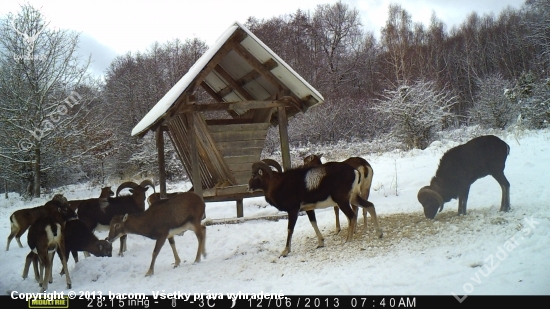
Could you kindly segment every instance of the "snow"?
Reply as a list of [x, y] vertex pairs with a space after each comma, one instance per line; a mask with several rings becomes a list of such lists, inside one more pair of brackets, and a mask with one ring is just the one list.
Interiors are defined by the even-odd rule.
[[[550, 291], [550, 269], [547, 265], [550, 254], [550, 219], [548, 177], [550, 170], [550, 131], [526, 131], [522, 134], [503, 133], [501, 137], [511, 146], [505, 173], [511, 184], [511, 212], [499, 213], [501, 191], [497, 183], [491, 176], [479, 180], [471, 186], [467, 216], [457, 216], [457, 200], [449, 201], [433, 221], [425, 219], [416, 197], [419, 188], [428, 184], [436, 169], [441, 156], [448, 149], [459, 144], [459, 140], [443, 140], [432, 143], [426, 150], [398, 151], [363, 156], [373, 165], [374, 175], [370, 199], [375, 204], [384, 237], [376, 239], [369, 216], [368, 231], [362, 232], [363, 222], [359, 219], [359, 230], [352, 242], [345, 243], [347, 221], [341, 213], [342, 231], [336, 236], [333, 208], [316, 211], [319, 227], [325, 238], [325, 247], [316, 249], [317, 240], [313, 229], [305, 216], [300, 216], [296, 225], [290, 255], [285, 258], [278, 258], [286, 241], [287, 220], [249, 220], [232, 224], [207, 225], [206, 256], [200, 263], [193, 264], [198, 241], [191, 231], [174, 238], [182, 262], [179, 267], [173, 268], [174, 259], [168, 243], [164, 245], [157, 259], [154, 276], [144, 277], [149, 266], [155, 241], [138, 235], [128, 235], [128, 249], [123, 257], [115, 256], [120, 242], [114, 242], [114, 257], [82, 257], [76, 265], [71, 257], [68, 265], [75, 292], [84, 291], [108, 293], [144, 293], [148, 295], [159, 292], [206, 293], [282, 293], [286, 295], [533, 295], [548, 295]], [[32, 275], [26, 280], [21, 279], [25, 256], [28, 252], [25, 233], [21, 239], [26, 248], [19, 248], [14, 240], [0, 259], [1, 294], [38, 292], [39, 288]], [[42, 205], [50, 196], [26, 202], [11, 192], [9, 199], [0, 198], [1, 233], [7, 237], [10, 231], [9, 216], [14, 210]], [[260, 197], [244, 200], [244, 215], [246, 219], [277, 214], [277, 210]], [[207, 220], [236, 217], [234, 202], [207, 203]], [[87, 185], [74, 185], [52, 193], [62, 192], [70, 199], [94, 197], [99, 194], [100, 188]], [[49, 290], [67, 293], [65, 279], [59, 275], [60, 264], [57, 257], [54, 264], [54, 278]], [[190, 183], [169, 184], [168, 191], [189, 189]], [[101, 239], [107, 236], [106, 231], [96, 233]]]

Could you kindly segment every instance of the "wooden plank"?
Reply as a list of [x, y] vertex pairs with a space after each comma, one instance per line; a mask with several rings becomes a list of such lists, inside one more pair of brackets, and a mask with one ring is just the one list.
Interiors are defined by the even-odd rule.
[[248, 163], [253, 163], [259, 160], [259, 154], [258, 156], [254, 155], [244, 155], [242, 156], [224, 156], [224, 158], [227, 164], [230, 165]]
[[219, 126], [237, 124], [248, 124], [252, 123], [252, 119], [242, 118], [234, 118], [232, 119], [207, 119], [206, 122], [209, 127], [214, 126]]
[[[191, 159], [189, 151], [189, 145], [187, 125], [184, 114], [179, 116], [172, 118], [168, 125], [169, 125], [169, 136], [179, 156], [188, 175], [192, 176], [192, 170]], [[217, 181], [210, 172], [209, 168], [203, 160], [199, 160], [199, 169], [200, 167], [202, 186], [205, 188], [210, 188], [214, 186]]]
[[259, 140], [265, 140], [266, 135], [266, 131], [257, 130], [255, 131], [239, 131], [235, 132], [229, 131], [224, 132], [210, 133], [213, 139], [216, 143], [223, 142], [244, 141]]
[[213, 219], [209, 219], [204, 221], [204, 224], [208, 226], [213, 225], [235, 224], [242, 223], [249, 221], [260, 220], [277, 221], [281, 220], [288, 219], [288, 214], [284, 213], [280, 214], [254, 217], [239, 217], [233, 218]]
[[253, 162], [248, 162], [244, 163], [238, 164], [233, 164], [229, 165], [229, 167], [233, 173], [234, 174], [237, 172], [243, 171], [250, 172], [251, 170], [252, 163], [255, 163]]
[[166, 198], [166, 174], [165, 163], [164, 134], [163, 127], [159, 126], [156, 131], [157, 154], [158, 154], [159, 177], [160, 193], [160, 198]]
[[195, 115], [190, 113], [187, 117], [187, 122], [189, 130], [189, 145], [191, 162], [192, 170], [192, 176], [191, 174], [192, 182], [194, 187], [194, 191], [197, 195], [202, 196], [202, 185], [201, 174], [199, 168], [199, 156], [198, 141], [198, 137], [197, 133], [195, 129], [196, 125]]
[[279, 131], [282, 156], [283, 166], [284, 170], [287, 170], [291, 168], [291, 164], [289, 148], [289, 141], [287, 128], [288, 126], [288, 120], [287, 120], [285, 108], [282, 107], [278, 109]]
[[[249, 141], [243, 141], [225, 142], [221, 142], [217, 143], [218, 149], [218, 150], [223, 151], [230, 149], [236, 148], [237, 149], [250, 149], [263, 148], [264, 144], [265, 144], [265, 140], [253, 140]], [[226, 154], [223, 155], [226, 156], [230, 156], [232, 155]]]
[[291, 105], [290, 101], [282, 100], [263, 101], [259, 100], [254, 100], [252, 101], [246, 101], [224, 102], [220, 103], [198, 104], [185, 105], [179, 108], [178, 113], [185, 113], [195, 111], [208, 111], [225, 110], [229, 111], [234, 110], [260, 109], [269, 108], [286, 107], [290, 107]]
[[267, 130], [271, 124], [267, 123], [245, 123], [247, 124], [215, 125], [209, 125], [209, 129], [212, 133], [219, 132], [225, 132], [229, 130], [232, 131], [246, 131]]
[[255, 155], [260, 154], [263, 149], [263, 147], [259, 147], [257, 148], [231, 148], [225, 149], [220, 151], [224, 157], [229, 156], [240, 156]]
[[252, 170], [251, 167], [253, 165], [250, 165], [248, 170], [244, 171], [238, 171], [234, 173], [234, 177], [239, 180], [237, 181], [242, 184], [248, 184], [249, 178], [250, 180]]
[[245, 89], [224, 69], [219, 65], [217, 65], [214, 69], [216, 73], [218, 73], [220, 77], [224, 79], [229, 85], [233, 90], [239, 94], [247, 100], [254, 100], [255, 98]]
[[215, 142], [211, 136], [208, 129], [207, 125], [202, 117], [196, 117], [195, 121], [195, 125], [202, 150], [204, 150], [203, 157], [205, 161], [207, 160], [214, 166], [215, 170], [220, 176], [220, 180], [229, 180], [232, 184], [236, 184], [236, 181], [225, 163], [222, 155], [218, 149]]

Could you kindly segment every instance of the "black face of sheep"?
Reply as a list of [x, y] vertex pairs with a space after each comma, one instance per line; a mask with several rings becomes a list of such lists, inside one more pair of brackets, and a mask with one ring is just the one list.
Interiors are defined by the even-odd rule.
[[430, 185], [420, 189], [417, 197], [419, 202], [422, 204], [426, 218], [431, 219], [435, 218], [437, 212], [442, 210], [444, 204], [452, 199], [458, 198], [458, 214], [466, 215], [467, 201], [470, 187], [476, 180], [484, 177], [490, 175], [500, 184], [502, 190], [501, 211], [508, 211], [510, 207], [509, 189], [510, 185], [504, 174], [505, 162], [509, 152], [509, 146], [503, 141], [497, 137], [492, 135], [476, 137], [465, 144], [453, 148], [446, 152], [441, 159], [436, 175], [432, 179]]

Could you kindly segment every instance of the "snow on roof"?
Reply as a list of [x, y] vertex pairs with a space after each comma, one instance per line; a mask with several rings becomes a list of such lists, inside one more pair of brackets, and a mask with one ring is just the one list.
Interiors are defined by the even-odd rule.
[[[197, 61], [181, 79], [173, 86], [143, 118], [132, 130], [131, 135], [134, 136], [142, 133], [161, 118], [167, 112], [177, 99], [187, 88], [236, 30], [240, 28], [246, 32], [251, 39], [272, 58], [280, 64], [296, 79], [307, 89], [308, 93], [315, 97], [318, 102], [323, 102], [324, 100], [321, 94], [315, 89], [298, 74], [285, 62], [260, 40], [239, 22], [234, 22], [218, 39]], [[296, 87], [296, 83], [289, 81], [285, 84], [291, 89]]]

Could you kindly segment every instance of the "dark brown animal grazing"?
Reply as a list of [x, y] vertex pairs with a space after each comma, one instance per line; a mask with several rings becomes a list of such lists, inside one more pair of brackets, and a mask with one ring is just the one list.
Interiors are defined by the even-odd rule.
[[510, 150], [509, 145], [496, 136], [488, 135], [475, 138], [464, 144], [448, 150], [442, 157], [435, 175], [431, 180], [430, 185], [420, 189], [417, 197], [424, 209], [425, 218], [434, 219], [438, 211], [442, 210], [444, 204], [452, 199], [458, 198], [458, 215], [465, 215], [470, 187], [475, 181], [486, 176], [491, 175], [501, 186], [502, 194], [500, 211], [510, 211], [510, 200], [509, 191], [510, 185], [504, 174], [505, 162]]

